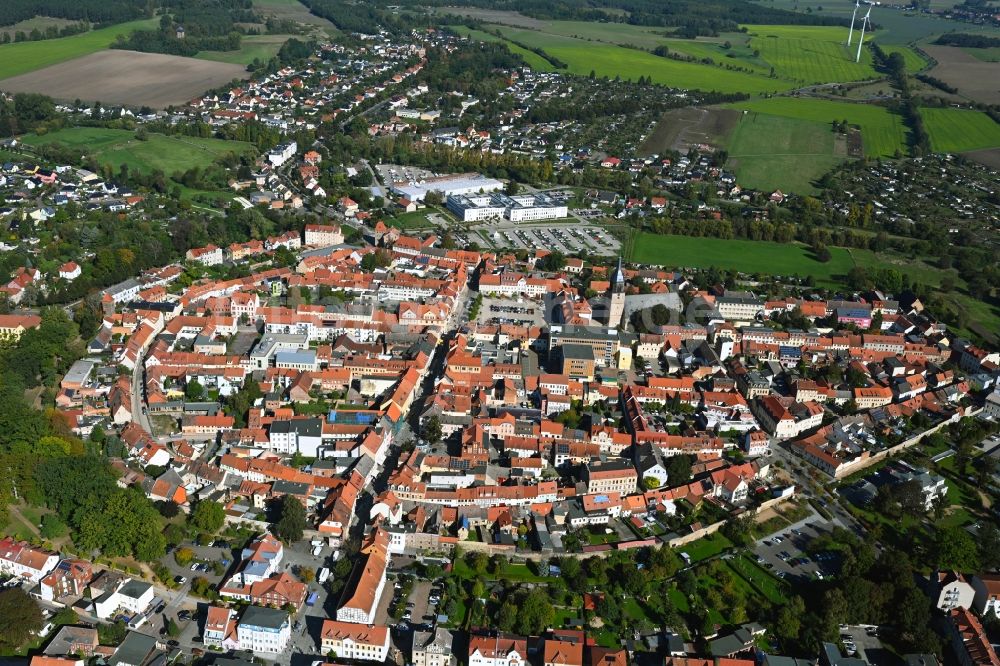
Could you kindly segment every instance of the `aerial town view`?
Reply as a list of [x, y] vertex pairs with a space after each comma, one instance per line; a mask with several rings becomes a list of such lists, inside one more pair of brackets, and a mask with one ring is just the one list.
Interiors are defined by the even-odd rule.
[[0, 0], [0, 666], [1000, 666], [1000, 0]]

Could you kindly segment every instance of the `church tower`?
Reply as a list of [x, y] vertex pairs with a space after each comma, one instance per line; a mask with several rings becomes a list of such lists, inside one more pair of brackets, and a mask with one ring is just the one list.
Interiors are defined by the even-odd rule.
[[621, 325], [624, 310], [626, 285], [624, 275], [622, 269], [621, 258], [619, 255], [618, 265], [612, 276], [609, 295], [608, 327], [617, 328]]

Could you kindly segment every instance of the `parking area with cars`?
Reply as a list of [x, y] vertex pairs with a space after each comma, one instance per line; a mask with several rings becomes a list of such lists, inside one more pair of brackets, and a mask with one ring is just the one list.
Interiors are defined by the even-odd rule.
[[479, 230], [485, 241], [495, 248], [507, 248], [531, 250], [542, 249], [556, 250], [565, 254], [584, 254], [614, 256], [620, 249], [620, 242], [604, 229], [594, 225], [574, 221], [566, 223], [552, 222], [542, 226], [519, 225], [501, 222], [487, 225]]
[[839, 566], [839, 557], [833, 552], [821, 552], [813, 554], [806, 552], [808, 543], [820, 535], [828, 532], [833, 528], [816, 515], [758, 541], [754, 546], [754, 554], [758, 563], [762, 566], [772, 571], [780, 578], [801, 577], [822, 579], [834, 574]]
[[874, 625], [839, 625], [839, 638], [847, 656], [860, 658], [874, 666], [885, 666], [896, 662], [894, 656], [884, 648], [879, 637], [880, 632], [878, 627]]
[[545, 324], [543, 306], [529, 301], [488, 297], [484, 296], [476, 321], [480, 324], [512, 324], [524, 326], [541, 326]]

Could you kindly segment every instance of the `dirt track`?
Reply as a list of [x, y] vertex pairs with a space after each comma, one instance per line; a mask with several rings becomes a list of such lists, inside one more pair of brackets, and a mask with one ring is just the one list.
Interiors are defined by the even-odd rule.
[[155, 108], [184, 104], [207, 90], [248, 74], [243, 66], [176, 56], [119, 50], [106, 50], [25, 74], [0, 81], [0, 89], [11, 92], [34, 92], [47, 94], [59, 100], [70, 101], [78, 99], [88, 102], [99, 101], [106, 104], [146, 105]]

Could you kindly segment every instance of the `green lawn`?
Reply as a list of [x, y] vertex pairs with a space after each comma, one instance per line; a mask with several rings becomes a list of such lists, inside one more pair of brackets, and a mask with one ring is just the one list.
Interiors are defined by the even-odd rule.
[[818, 191], [812, 182], [834, 168], [845, 157], [835, 155], [835, 137], [830, 124], [820, 122], [753, 113], [748, 113], [741, 118], [728, 143], [730, 167], [734, 167], [740, 186], [763, 190], [780, 189], [785, 192], [812, 194]]
[[435, 211], [425, 209], [415, 211], [408, 213], [402, 213], [394, 217], [385, 219], [385, 225], [396, 227], [401, 230], [414, 229], [424, 229], [434, 226], [428, 219], [428, 213]]
[[733, 559], [727, 561], [727, 565], [733, 570], [736, 575], [737, 580], [744, 582], [751, 591], [752, 596], [756, 596], [761, 594], [771, 602], [777, 604], [783, 603], [786, 597], [783, 582], [778, 578], [752, 560], [748, 554], [744, 553]]
[[846, 120], [851, 124], [861, 128], [865, 152], [869, 156], [893, 156], [897, 150], [905, 150], [906, 146], [905, 130], [901, 117], [880, 106], [817, 99], [795, 98], [772, 98], [737, 103], [732, 107], [760, 113], [830, 124], [835, 120]]
[[158, 18], [124, 23], [68, 37], [31, 42], [23, 42], [0, 45], [0, 80], [43, 68], [106, 49], [113, 43], [118, 35], [128, 34], [135, 30], [158, 26]]
[[505, 44], [511, 52], [520, 55], [527, 65], [533, 70], [546, 72], [551, 71], [555, 71], [555, 67], [547, 60], [536, 53], [488, 32], [472, 29], [459, 25], [449, 26], [449, 28], [458, 34], [468, 37], [475, 40], [486, 42], [496, 42]]
[[677, 548], [678, 552], [684, 552], [689, 555], [693, 564], [701, 561], [720, 553], [733, 545], [731, 541], [720, 532], [716, 532], [712, 534]]
[[593, 71], [597, 76], [611, 78], [620, 77], [625, 80], [636, 80], [641, 76], [649, 77], [655, 83], [673, 87], [711, 91], [759, 93], [787, 90], [795, 84], [761, 75], [728, 70], [712, 65], [693, 63], [659, 57], [647, 52], [605, 43], [598, 43], [524, 29], [502, 27], [501, 32], [508, 38], [535, 48], [541, 48], [549, 55], [565, 63], [570, 73], [586, 75]]
[[776, 76], [804, 83], [820, 83], [865, 80], [877, 77], [869, 50], [863, 49], [860, 63], [855, 61], [856, 49], [846, 46], [843, 28], [826, 26], [791, 26], [750, 25], [745, 27], [752, 36], [750, 46], [760, 52], [761, 58], [774, 67]]
[[81, 150], [81, 154], [94, 156], [99, 162], [109, 164], [116, 170], [124, 163], [131, 168], [147, 174], [159, 168], [168, 176], [177, 171], [183, 171], [196, 166], [205, 168], [226, 152], [246, 153], [254, 150], [250, 144], [216, 139], [150, 134], [147, 141], [136, 140], [133, 131], [80, 127], [65, 129], [42, 135], [28, 135], [22, 138], [26, 145], [42, 145], [58, 143]]
[[256, 59], [263, 63], [265, 63], [277, 54], [283, 44], [289, 39], [290, 35], [254, 35], [242, 37], [241, 48], [235, 51], [201, 51], [194, 57], [201, 59], [236, 64], [249, 65]]
[[1000, 125], [983, 112], [970, 110], [947, 108], [922, 108], [920, 112], [931, 141], [931, 147], [936, 152], [961, 152], [987, 148], [1000, 147]]

